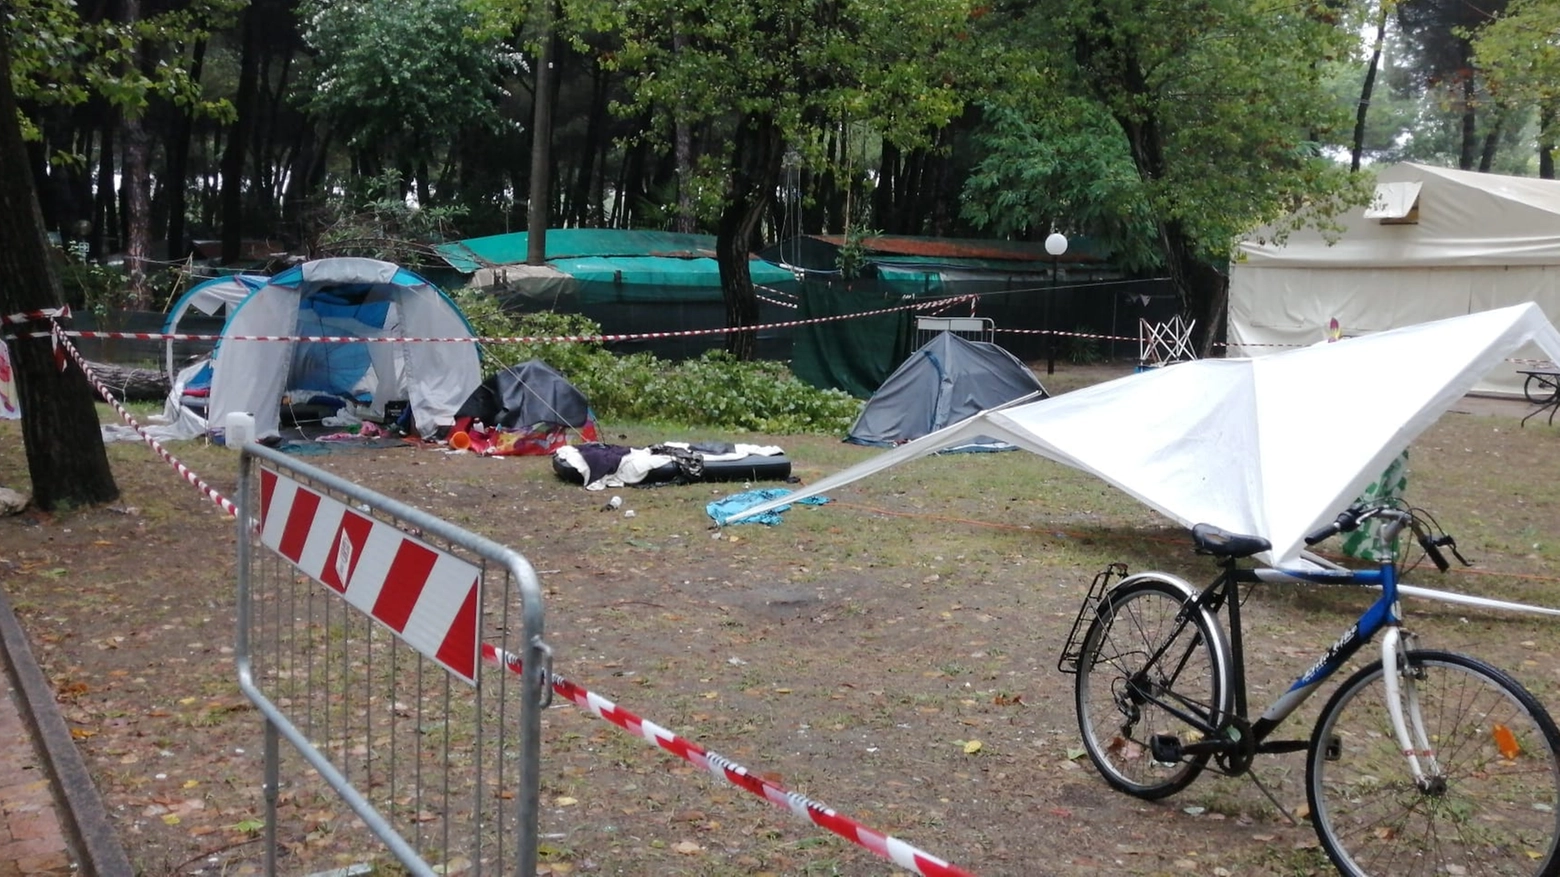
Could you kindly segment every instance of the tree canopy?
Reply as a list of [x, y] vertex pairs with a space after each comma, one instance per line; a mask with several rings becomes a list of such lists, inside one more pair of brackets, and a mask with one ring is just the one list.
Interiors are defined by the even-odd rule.
[[[522, 228], [529, 213], [555, 224], [700, 231], [717, 235], [730, 324], [750, 325], [757, 313], [745, 255], [782, 234], [870, 232], [1040, 240], [1053, 229], [1097, 239], [1123, 271], [1172, 277], [1186, 308], [1211, 330], [1220, 308], [1223, 268], [1237, 238], [1269, 222], [1316, 221], [1363, 198], [1368, 185], [1347, 173], [1347, 162], [1409, 158], [1553, 175], [1556, 5], [1540, 0], [1505, 0], [1478, 10], [1447, 0], [1207, 0], [1192, 7], [1111, 0], [1074, 0], [1038, 5], [929, 0], [736, 0], [557, 0], [544, 6], [523, 0], [103, 0], [89, 9], [58, 0], [13, 0], [5, 14], [19, 40], [12, 79], [33, 141], [28, 153], [48, 230], [87, 246], [91, 259], [126, 251], [155, 269], [189, 254], [192, 238], [221, 238], [230, 259], [252, 238], [316, 255], [339, 245], [344, 192], [396, 198], [439, 213], [438, 229], [469, 237]], [[549, 105], [551, 126], [539, 140], [533, 123]], [[1380, 34], [1380, 53], [1359, 38], [1364, 29]], [[546, 46], [550, 78], [535, 63]], [[777, 207], [781, 183], [795, 199]], [[732, 351], [752, 352], [740, 334]]]

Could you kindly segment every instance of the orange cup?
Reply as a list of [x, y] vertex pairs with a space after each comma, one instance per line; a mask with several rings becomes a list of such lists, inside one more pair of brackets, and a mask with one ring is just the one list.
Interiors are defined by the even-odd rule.
[[450, 434], [448, 438], [448, 443], [451, 448], [458, 450], [465, 450], [469, 448], [471, 444], [470, 436], [464, 431], [457, 431]]

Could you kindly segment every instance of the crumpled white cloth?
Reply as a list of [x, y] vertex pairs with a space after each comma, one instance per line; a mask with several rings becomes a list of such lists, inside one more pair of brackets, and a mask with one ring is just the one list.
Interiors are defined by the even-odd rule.
[[603, 480], [607, 486], [621, 486], [638, 483], [644, 480], [650, 472], [664, 465], [675, 464], [676, 460], [672, 456], [651, 453], [646, 449], [636, 449], [631, 450], [620, 462], [616, 472]]

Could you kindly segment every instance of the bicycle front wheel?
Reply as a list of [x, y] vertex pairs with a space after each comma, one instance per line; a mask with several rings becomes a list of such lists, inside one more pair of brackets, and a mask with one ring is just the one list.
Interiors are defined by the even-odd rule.
[[1198, 776], [1209, 757], [1205, 755], [1172, 762], [1155, 761], [1149, 746], [1153, 735], [1172, 735], [1187, 743], [1201, 739], [1203, 730], [1187, 722], [1188, 716], [1210, 729], [1228, 712], [1227, 649], [1222, 629], [1205, 609], [1188, 606], [1189, 595], [1167, 580], [1147, 578], [1126, 582], [1110, 593], [1100, 606], [1085, 637], [1076, 677], [1076, 710], [1085, 749], [1102, 776], [1117, 790], [1145, 799], [1159, 799], [1181, 790]]
[[1345, 875], [1554, 875], [1559, 873], [1560, 809], [1560, 732], [1538, 701], [1508, 674], [1467, 656], [1431, 650], [1409, 650], [1400, 672], [1404, 717], [1413, 735], [1414, 705], [1432, 750], [1418, 758], [1427, 779], [1417, 783], [1393, 731], [1380, 659], [1356, 672], [1331, 696], [1316, 725], [1307, 759], [1307, 790], [1313, 824], [1331, 861]]

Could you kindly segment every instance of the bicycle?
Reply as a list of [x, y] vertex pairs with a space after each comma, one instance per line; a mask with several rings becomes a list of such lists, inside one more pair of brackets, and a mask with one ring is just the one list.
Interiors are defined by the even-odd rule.
[[[1349, 570], [1334, 564], [1301, 571], [1242, 567], [1237, 562], [1271, 548], [1267, 540], [1199, 523], [1191, 529], [1196, 552], [1214, 557], [1222, 571], [1201, 591], [1174, 575], [1152, 571], [1129, 576], [1123, 564], [1113, 564], [1096, 577], [1062, 652], [1059, 669], [1076, 674], [1075, 703], [1086, 752], [1104, 778], [1114, 789], [1148, 800], [1178, 793], [1207, 769], [1234, 776], [1248, 773], [1256, 755], [1305, 751], [1309, 817], [1327, 855], [1342, 874], [1560, 875], [1560, 730], [1537, 699], [1508, 674], [1468, 655], [1418, 648], [1414, 635], [1403, 630], [1398, 598], [1398, 537], [1408, 528], [1440, 572], [1449, 568], [1442, 546], [1467, 565], [1451, 538], [1424, 512], [1391, 502], [1351, 508], [1305, 539], [1311, 545], [1377, 517], [1391, 556], [1374, 569]], [[1242, 638], [1240, 584], [1299, 582], [1378, 586], [1382, 595], [1292, 685], [1256, 718], [1250, 718]], [[1347, 677], [1325, 704], [1308, 739], [1272, 739], [1275, 730], [1335, 672], [1378, 633], [1382, 655]], [[1217, 617], [1226, 613], [1228, 633]]]

